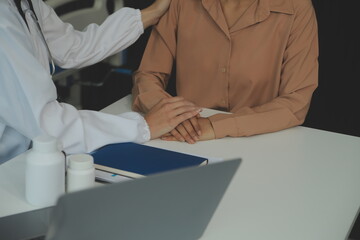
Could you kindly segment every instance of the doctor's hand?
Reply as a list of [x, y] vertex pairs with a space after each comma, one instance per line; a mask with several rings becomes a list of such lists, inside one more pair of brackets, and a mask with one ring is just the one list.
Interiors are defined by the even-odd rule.
[[192, 103], [183, 99], [182, 97], [172, 97], [170, 98], [166, 98], [161, 100], [145, 115], [145, 119], [149, 126], [151, 135], [151, 139], [157, 138], [172, 130], [181, 123], [197, 115], [202, 109], [196, 106]]
[[[201, 133], [199, 137], [198, 136], [198, 140], [202, 141], [205, 140], [210, 140], [215, 139], [215, 133], [211, 123], [209, 119], [207, 118], [199, 117], [201, 118], [197, 118], [197, 121], [201, 130]], [[178, 140], [173, 134], [172, 136], [171, 132], [166, 134], [161, 137], [162, 140], [171, 141], [180, 141], [182, 140]]]
[[171, 2], [171, 0], [157, 0], [151, 5], [155, 8], [158, 9], [159, 13], [160, 11], [161, 16], [167, 11]]
[[156, 0], [154, 3], [147, 8], [141, 10], [141, 16], [144, 28], [144, 29], [148, 27], [157, 23], [162, 15], [168, 10], [171, 0]]

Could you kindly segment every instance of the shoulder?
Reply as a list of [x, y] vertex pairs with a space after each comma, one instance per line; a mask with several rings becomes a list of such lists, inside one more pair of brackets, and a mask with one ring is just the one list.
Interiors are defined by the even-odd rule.
[[299, 13], [300, 12], [309, 10], [313, 8], [313, 5], [311, 0], [288, 0], [291, 1], [294, 9], [295, 13]]
[[15, 9], [5, 1], [0, 0], [0, 49], [1, 57], [13, 57], [14, 51], [19, 51], [20, 47], [25, 45], [27, 48], [31, 49], [30, 42], [23, 39], [27, 38], [26, 32], [24, 31], [24, 27], [20, 21], [21, 17], [17, 15], [17, 10]]
[[7, 1], [0, 0], [0, 28], [2, 39], [5, 34], [12, 32], [14, 33], [17, 32], [15, 29], [21, 29], [21, 23], [16, 15], [17, 12], [15, 10]]
[[11, 8], [10, 4], [6, 1], [2, 0], [0, 0], [0, 26], [1, 28], [9, 24], [9, 22], [13, 21], [13, 15], [14, 17], [13, 10]]
[[195, 6], [202, 5], [202, 0], [172, 0], [171, 3], [170, 7], [173, 7], [177, 9], [177, 10], [181, 10], [183, 8], [193, 8]]
[[279, 11], [291, 14], [296, 14], [300, 12], [306, 10], [311, 9], [313, 8], [311, 0], [268, 0], [269, 2], [269, 6], [272, 11]]
[[162, 18], [163, 19], [169, 18], [172, 19], [178, 19], [181, 14], [192, 12], [190, 9], [193, 9], [194, 4], [201, 4], [201, 0], [172, 0], [171, 2], [168, 10]]

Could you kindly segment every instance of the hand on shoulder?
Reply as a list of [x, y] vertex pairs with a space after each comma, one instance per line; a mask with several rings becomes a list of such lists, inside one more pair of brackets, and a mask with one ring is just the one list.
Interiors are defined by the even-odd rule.
[[144, 28], [144, 29], [148, 27], [157, 23], [162, 15], [167, 11], [171, 2], [171, 0], [156, 0], [152, 5], [142, 10], [141, 11], [141, 15]]

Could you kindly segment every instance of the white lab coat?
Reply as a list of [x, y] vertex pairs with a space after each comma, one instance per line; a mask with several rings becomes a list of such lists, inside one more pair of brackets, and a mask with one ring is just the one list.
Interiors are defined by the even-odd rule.
[[[117, 116], [93, 111], [79, 110], [68, 104], [57, 102], [56, 88], [51, 78], [47, 53], [45, 46], [36, 30], [34, 23], [28, 15], [26, 15], [30, 30], [30, 32], [12, 0], [0, 0], [0, 163], [4, 162], [28, 149], [32, 138], [45, 133], [57, 137], [62, 144], [65, 152], [69, 154], [84, 152], [89, 152], [108, 143], [132, 141], [137, 142], [144, 142], [150, 139], [149, 127], [142, 116], [136, 113], [128, 113]], [[41, 0], [33, 0], [33, 6], [55, 62], [59, 66], [65, 68], [77, 68], [93, 64], [131, 45], [143, 32], [140, 10], [124, 8], [109, 16], [101, 26], [90, 24], [84, 32], [75, 31], [72, 26], [61, 21], [52, 9]]]

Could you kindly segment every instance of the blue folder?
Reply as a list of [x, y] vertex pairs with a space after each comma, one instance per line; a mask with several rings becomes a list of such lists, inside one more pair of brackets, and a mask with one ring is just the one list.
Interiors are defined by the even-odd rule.
[[119, 143], [107, 145], [91, 153], [94, 159], [95, 168], [98, 170], [129, 177], [136, 178], [158, 173], [187, 167], [205, 165], [208, 163], [208, 159], [201, 157], [163, 149], [148, 146], [134, 143], [128, 143]]

